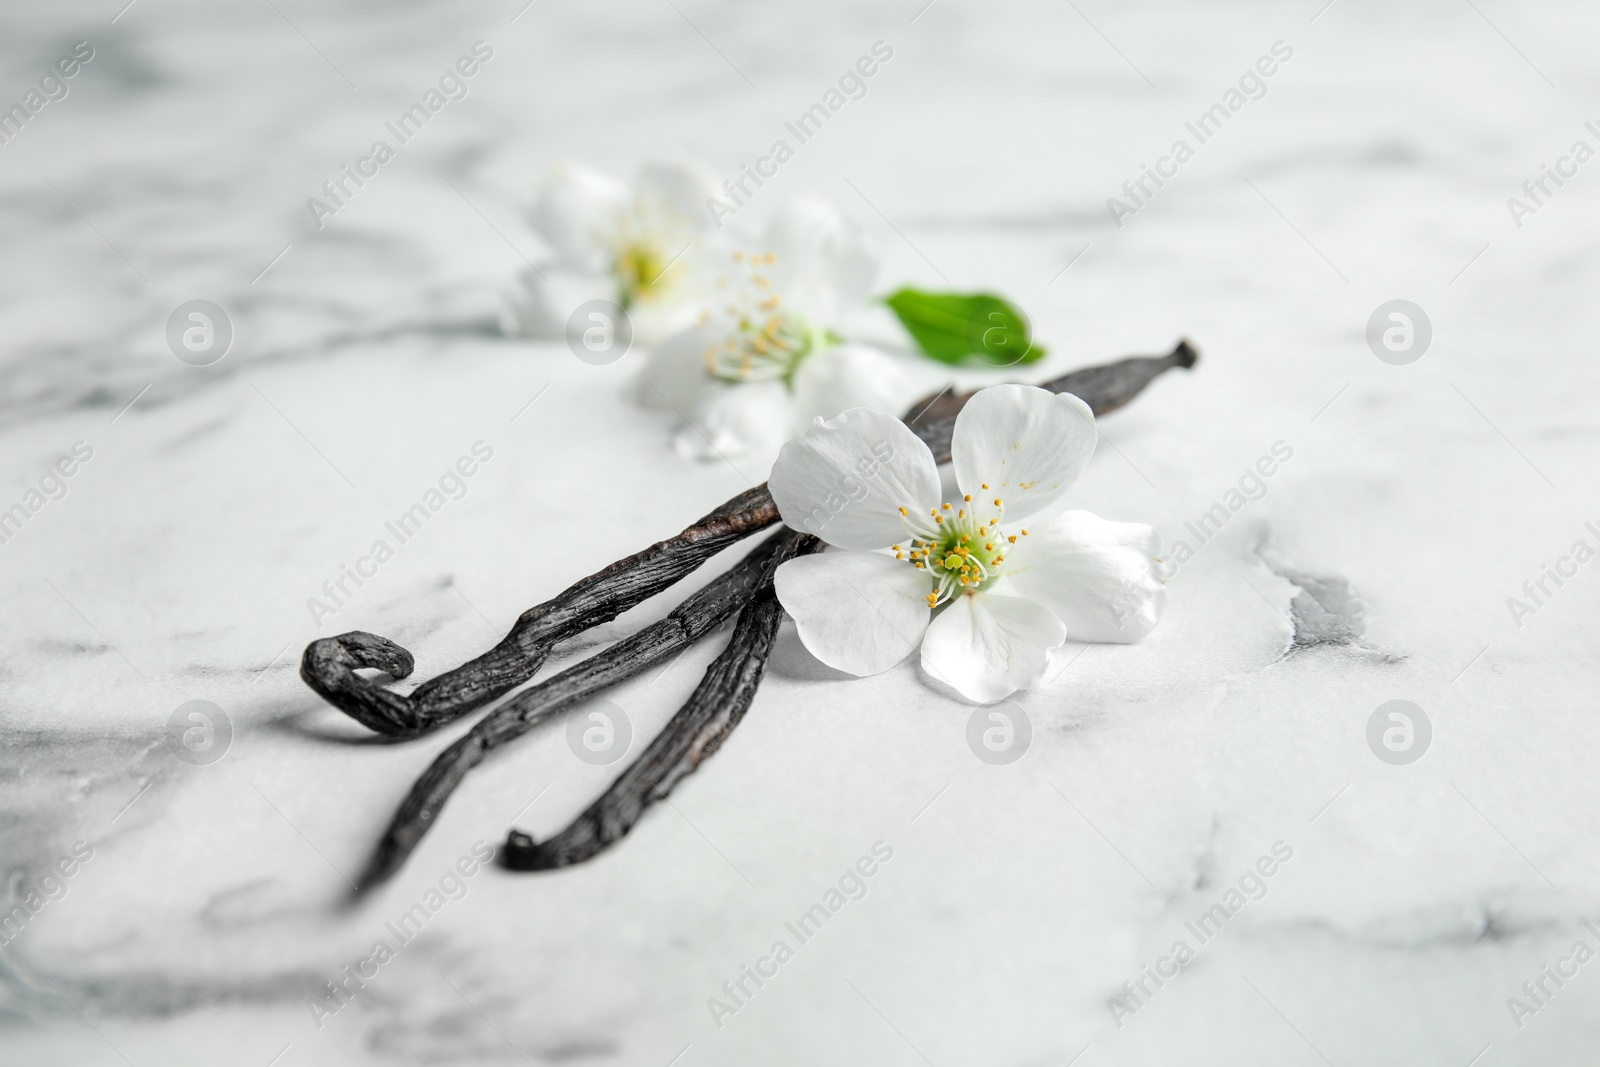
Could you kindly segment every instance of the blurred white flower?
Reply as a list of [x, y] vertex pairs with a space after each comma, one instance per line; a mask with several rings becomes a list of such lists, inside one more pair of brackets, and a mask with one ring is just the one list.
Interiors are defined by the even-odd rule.
[[1160, 537], [1149, 525], [1106, 521], [1086, 511], [1059, 511], [1066, 491], [1089, 463], [1098, 437], [1092, 412], [1079, 398], [1027, 386], [1003, 385], [981, 390], [966, 403], [956, 420], [951, 441], [956, 500], [943, 503], [939, 471], [927, 446], [898, 419], [879, 411], [856, 409], [817, 424], [782, 448], [768, 484], [785, 522], [841, 550], [786, 561], [775, 573], [776, 592], [808, 650], [824, 663], [856, 676], [876, 674], [895, 666], [920, 646], [923, 669], [977, 703], [993, 702], [1036, 682], [1063, 641], [1132, 642], [1153, 630], [1165, 606], [1165, 590], [1155, 568]]
[[726, 251], [725, 271], [715, 273], [705, 304], [693, 326], [665, 338], [651, 353], [640, 382], [640, 401], [676, 411], [685, 423], [673, 438], [679, 453], [707, 459], [774, 450], [817, 417], [831, 417], [848, 408], [862, 406], [894, 411], [910, 401], [908, 380], [893, 356], [869, 345], [847, 342], [834, 329], [845, 315], [863, 305], [878, 267], [861, 230], [825, 201], [807, 197], [780, 206], [754, 248]]
[[533, 337], [561, 337], [572, 310], [587, 300], [602, 298], [616, 302], [630, 315], [634, 338], [647, 343], [690, 321], [700, 304], [691, 266], [695, 246], [712, 225], [704, 203], [719, 192], [719, 180], [707, 164], [686, 155], [673, 155], [645, 163], [631, 188], [609, 175], [573, 162], [557, 163], [536, 189], [526, 211], [528, 224], [551, 246], [553, 257], [521, 273], [502, 305], [501, 322], [506, 334]]

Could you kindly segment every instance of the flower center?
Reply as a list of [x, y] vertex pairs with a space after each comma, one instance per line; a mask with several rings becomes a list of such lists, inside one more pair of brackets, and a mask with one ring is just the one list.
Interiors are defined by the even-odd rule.
[[672, 262], [665, 257], [657, 245], [642, 240], [623, 244], [618, 251], [613, 268], [621, 296], [621, 304], [626, 311], [637, 299], [657, 297], [670, 286]]
[[972, 498], [969, 493], [960, 505], [944, 504], [924, 519], [901, 507], [902, 522], [912, 537], [909, 549], [894, 545], [895, 556], [928, 573], [935, 588], [927, 596], [930, 609], [962, 593], [973, 595], [991, 586], [1003, 572], [1005, 549], [1017, 540], [1017, 535], [1006, 536], [998, 529], [1003, 503], [997, 498], [993, 500], [994, 516], [981, 522], [971, 508]]
[[708, 345], [704, 353], [708, 374], [730, 383], [780, 381], [792, 386], [794, 374], [808, 356], [838, 341], [834, 336], [813, 326], [804, 316], [784, 308], [782, 297], [774, 291], [767, 270], [777, 261], [775, 253], [755, 254], [734, 251], [730, 275], [718, 277], [715, 285], [727, 302], [718, 315], [708, 309], [701, 314], [699, 325], [703, 327], [720, 317], [725, 330], [719, 338]]

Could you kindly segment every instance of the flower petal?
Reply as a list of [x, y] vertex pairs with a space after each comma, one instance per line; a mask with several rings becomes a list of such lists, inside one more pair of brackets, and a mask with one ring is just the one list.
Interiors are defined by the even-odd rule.
[[931, 585], [925, 573], [883, 554], [871, 552], [829, 552], [792, 559], [778, 567], [773, 580], [780, 603], [795, 620], [800, 638], [808, 650], [825, 664], [859, 677], [883, 672], [904, 660], [921, 641], [931, 613], [925, 599]]
[[638, 381], [637, 398], [644, 405], [668, 409], [675, 408], [685, 414], [701, 403], [719, 383], [707, 372], [706, 351], [721, 341], [722, 332], [709, 326], [692, 326], [669, 335], [651, 349]]
[[777, 381], [731, 384], [711, 380], [698, 404], [678, 410], [688, 423], [674, 435], [674, 447], [679, 454], [688, 458], [731, 461], [756, 453], [764, 453], [768, 459], [797, 429], [797, 419], [792, 397], [782, 383]]
[[628, 200], [627, 188], [621, 182], [597, 170], [569, 161], [564, 161], [555, 165], [536, 189], [526, 210], [527, 221], [556, 251], [581, 268], [597, 272], [609, 271], [614, 252], [613, 241]]
[[896, 417], [868, 408], [853, 408], [828, 421], [818, 418], [805, 433], [784, 445], [773, 467], [768, 486], [787, 525], [812, 534], [839, 548], [860, 550], [882, 548], [908, 540], [900, 509], [904, 507], [914, 516], [924, 516], [939, 503], [938, 471], [928, 447]]
[[1005, 575], [1011, 590], [1045, 606], [1063, 622], [1070, 640], [1098, 642], [1130, 643], [1145, 637], [1159, 621], [1166, 602], [1165, 587], [1157, 574], [1155, 559], [1159, 552], [1160, 536], [1150, 525], [1109, 521], [1085, 511], [1068, 511], [1040, 522], [1006, 549]]
[[1051, 652], [1062, 645], [1066, 635], [1060, 621], [1042, 606], [1024, 598], [987, 592], [973, 595], [957, 595], [930, 624], [922, 645], [921, 663], [925, 671], [977, 703], [992, 703], [1034, 683], [1043, 673]]
[[[642, 165], [634, 189], [644, 211], [655, 223], [690, 234], [708, 229], [713, 221], [706, 207], [708, 199], [722, 196], [719, 179], [707, 162], [686, 154], [676, 153], [652, 160]], [[667, 254], [676, 254], [677, 249], [668, 249]]]
[[844, 217], [833, 204], [820, 198], [804, 197], [786, 202], [776, 209], [765, 232], [764, 249], [777, 257], [772, 269], [774, 286], [789, 305], [819, 326], [831, 325], [841, 313], [865, 300], [879, 265], [860, 226]]
[[803, 418], [831, 418], [850, 408], [867, 407], [882, 411], [900, 411], [912, 401], [911, 388], [898, 360], [879, 349], [864, 344], [846, 343], [812, 354], [803, 361], [794, 376], [794, 390], [797, 407]]
[[952, 460], [958, 485], [982, 504], [979, 515], [994, 514], [993, 498], [1003, 499], [1003, 519], [1009, 523], [1036, 515], [1056, 504], [1089, 463], [1098, 438], [1091, 409], [1078, 397], [1023, 385], [999, 385], [981, 390], [968, 400], [955, 420], [952, 439]]

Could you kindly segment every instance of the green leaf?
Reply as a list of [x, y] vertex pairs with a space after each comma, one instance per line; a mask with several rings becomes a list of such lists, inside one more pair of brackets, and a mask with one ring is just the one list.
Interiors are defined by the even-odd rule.
[[1032, 343], [1029, 323], [1019, 308], [1010, 302], [992, 294], [933, 293], [903, 287], [883, 301], [894, 312], [925, 356], [951, 365], [969, 361], [999, 367], [1035, 362], [1045, 356], [1045, 348]]

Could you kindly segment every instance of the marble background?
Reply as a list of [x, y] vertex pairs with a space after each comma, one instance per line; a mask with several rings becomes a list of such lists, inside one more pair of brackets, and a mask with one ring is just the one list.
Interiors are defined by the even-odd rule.
[[[1516, 225], [1505, 202], [1598, 120], [1594, 8], [1574, 2], [977, 3], [446, 2], [97, 0], [8, 6], [0, 46], [8, 105], [80, 39], [96, 58], [0, 152], [0, 206], [8, 236], [0, 310], [0, 508], [16, 502], [78, 441], [93, 455], [0, 554], [0, 864], [16, 901], [75, 848], [92, 854], [0, 953], [0, 1059], [9, 1065], [500, 1064], [731, 1065], [1583, 1064], [1600, 1037], [1600, 964], [1587, 964], [1520, 1020], [1507, 1005], [1600, 919], [1593, 635], [1600, 575], [1586, 566], [1520, 620], [1506, 606], [1597, 521], [1595, 163]], [[872, 231], [892, 283], [996, 288], [1025, 306], [1052, 355], [1038, 376], [1193, 338], [1204, 358], [1110, 418], [1078, 505], [1179, 537], [1278, 441], [1294, 456], [1173, 578], [1165, 623], [1139, 647], [1066, 647], [1048, 682], [1020, 696], [1034, 733], [1019, 763], [985, 765], [965, 742], [971, 709], [927, 685], [914, 666], [851, 682], [815, 666], [786, 627], [758, 703], [722, 752], [609, 855], [557, 876], [484, 870], [340, 1013], [317, 1026], [306, 1000], [473, 847], [518, 824], [546, 835], [587, 804], [616, 771], [578, 762], [557, 723], [503, 751], [471, 777], [402, 875], [356, 909], [343, 890], [413, 778], [466, 724], [414, 744], [378, 744], [297, 680], [297, 652], [317, 634], [365, 628], [404, 643], [425, 679], [489, 645], [524, 608], [717, 504], [763, 472], [678, 460], [665, 445], [672, 426], [626, 398], [636, 359], [591, 368], [558, 345], [506, 341], [493, 326], [499, 290], [541, 247], [518, 214], [534, 176], [564, 155], [626, 174], [652, 151], [686, 145], [733, 174], [880, 38], [895, 57], [748, 210], [812, 190], [833, 197]], [[304, 201], [480, 38], [495, 54], [471, 86], [322, 230]], [[305, 603], [479, 439], [494, 459], [319, 632]], [[1279, 40], [1294, 56], [1146, 207], [1116, 227], [1104, 205]], [[880, 840], [893, 859], [735, 1014], [715, 1022], [707, 1005]], [[1276, 845], [1293, 854], [1181, 973], [1120, 1019], [1107, 1006]], [[223, 304], [237, 333], [224, 361], [191, 368], [166, 350], [167, 315], [195, 297]], [[716, 642], [611, 695], [647, 738], [691, 689]], [[1417, 363], [1380, 363], [1363, 337], [1374, 308], [1401, 297], [1425, 308], [1435, 336]], [[1368, 718], [1395, 698], [1417, 703], [1433, 727], [1423, 759], [1391, 766], [1368, 748]], [[190, 699], [225, 709], [232, 746], [208, 767], [174, 758], [166, 723]], [[595, 637], [616, 638], [665, 610], [651, 601]]]

